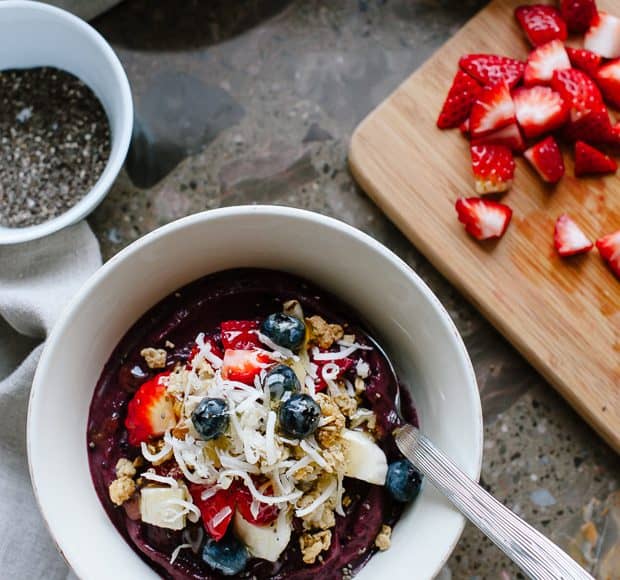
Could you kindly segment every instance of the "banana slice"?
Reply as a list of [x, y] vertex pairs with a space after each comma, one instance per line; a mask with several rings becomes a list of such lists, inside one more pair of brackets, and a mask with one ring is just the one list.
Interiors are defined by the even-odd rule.
[[183, 502], [187, 503], [186, 490], [182, 487], [175, 488], [169, 487], [146, 487], [141, 490], [140, 499], [140, 511], [142, 522], [160, 527], [175, 530], [180, 530], [184, 528], [186, 524], [186, 516], [184, 512]]
[[346, 465], [345, 475], [357, 479], [378, 485], [384, 485], [388, 468], [386, 456], [382, 450], [374, 441], [372, 437], [361, 431], [345, 429], [342, 436], [347, 442], [344, 453]]
[[[250, 523], [242, 517], [240, 513], [236, 512], [233, 522], [233, 526], [237, 535], [243, 542], [254, 557], [264, 559], [273, 562], [277, 561], [279, 557], [287, 546], [290, 540], [291, 534], [291, 528], [290, 517], [284, 518], [279, 518], [271, 524], [266, 526], [260, 526]], [[280, 525], [277, 524], [280, 519]]]

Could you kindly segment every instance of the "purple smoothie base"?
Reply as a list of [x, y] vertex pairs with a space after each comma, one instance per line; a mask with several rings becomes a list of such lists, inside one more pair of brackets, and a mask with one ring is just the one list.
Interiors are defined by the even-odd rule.
[[[241, 269], [217, 273], [198, 280], [172, 294], [151, 309], [127, 332], [110, 357], [97, 384], [90, 407], [87, 435], [91, 476], [97, 493], [111, 521], [135, 552], [163, 577], [178, 579], [213, 579], [225, 577], [215, 572], [190, 550], [182, 550], [174, 564], [169, 563], [171, 552], [183, 542], [182, 533], [141, 523], [137, 502], [132, 500], [119, 509], [109, 501], [108, 486], [115, 478], [115, 464], [120, 457], [136, 458], [141, 450], [128, 444], [124, 422], [127, 404], [139, 386], [156, 373], [147, 368], [139, 353], [144, 346], [163, 347], [167, 340], [178, 346], [169, 351], [167, 364], [169, 368], [187, 360], [194, 339], [200, 331], [219, 339], [217, 330], [222, 320], [261, 318], [282, 309], [282, 303], [293, 298], [298, 299], [307, 315], [319, 314], [329, 321], [342, 324], [363, 343], [365, 335], [357, 315], [337, 299], [304, 280], [291, 275], [267, 270]], [[404, 505], [394, 501], [383, 487], [345, 478], [345, 491], [353, 500], [345, 510], [346, 517], [338, 517], [330, 549], [322, 555], [322, 561], [310, 566], [303, 564], [296, 533], [276, 564], [253, 558], [245, 571], [235, 577], [307, 580], [319, 577], [326, 580], [342, 578], [344, 568], [349, 576], [359, 571], [376, 551], [374, 540], [383, 524], [394, 525], [402, 514]], [[374, 350], [363, 354], [371, 369], [366, 391], [366, 405], [376, 413], [381, 445], [390, 462], [401, 457], [390, 434], [399, 423], [393, 404], [396, 387], [385, 359]], [[403, 387], [403, 413], [408, 421], [417, 425], [417, 416], [407, 389]]]

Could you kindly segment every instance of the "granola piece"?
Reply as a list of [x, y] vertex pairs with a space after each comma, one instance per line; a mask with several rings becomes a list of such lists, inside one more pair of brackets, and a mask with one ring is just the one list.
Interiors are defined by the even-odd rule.
[[126, 458], [120, 458], [117, 462], [115, 469], [116, 474], [117, 478], [127, 477], [132, 478], [136, 475], [136, 470], [133, 462]]
[[323, 450], [321, 454], [327, 463], [327, 468], [324, 469], [328, 473], [334, 473], [345, 472], [346, 464], [343, 447], [343, 441], [341, 438], [336, 445], [334, 445], [328, 449]]
[[303, 526], [304, 530], [326, 530], [335, 526], [335, 502], [333, 498], [331, 498], [311, 513], [303, 517], [302, 518]]
[[344, 336], [344, 331], [341, 325], [328, 323], [321, 317], [317, 315], [305, 319], [310, 331], [311, 341], [316, 342], [321, 349], [329, 349], [333, 344]]
[[359, 394], [363, 393], [366, 389], [366, 386], [364, 380], [360, 377], [359, 376], [355, 378], [354, 387], [356, 393]]
[[178, 425], [171, 430], [171, 435], [175, 438], [179, 440], [185, 440], [189, 432], [189, 428], [187, 424], [183, 423], [179, 423]]
[[316, 394], [316, 401], [319, 405], [323, 419], [322, 426], [317, 429], [315, 435], [319, 445], [324, 448], [330, 448], [337, 442], [345, 426], [345, 418], [338, 405], [327, 395], [323, 393]]
[[309, 564], [313, 564], [321, 552], [328, 550], [331, 544], [332, 537], [331, 530], [325, 530], [313, 534], [307, 533], [300, 535], [300, 546], [304, 563]]
[[316, 464], [312, 464], [307, 466], [306, 466], [299, 469], [293, 473], [293, 478], [296, 482], [311, 483], [315, 481], [318, 477], [317, 468]]
[[296, 318], [304, 322], [304, 315], [303, 310], [298, 300], [293, 299], [288, 301], [283, 304], [283, 312], [288, 315]]
[[384, 551], [389, 549], [391, 545], [391, 537], [392, 529], [390, 526], [383, 524], [380, 531], [375, 540], [375, 545], [379, 550]]
[[146, 363], [148, 367], [152, 369], [156, 369], [165, 368], [167, 356], [167, 352], [163, 349], [157, 349], [149, 347], [150, 348], [145, 348], [140, 351], [140, 355], [144, 358]]
[[133, 479], [124, 476], [116, 479], [109, 485], [109, 496], [111, 500], [115, 505], [120, 506], [132, 497], [136, 489], [136, 485]]
[[350, 417], [350, 428], [354, 429], [361, 426], [365, 423], [369, 431], [374, 431], [376, 427], [376, 417], [375, 413], [371, 410], [363, 408], [358, 408], [356, 412]]
[[199, 378], [203, 381], [215, 377], [215, 372], [212, 366], [207, 360], [203, 358], [199, 361], [197, 365], [194, 366], [195, 371]]
[[[149, 452], [154, 455], [160, 452], [164, 448], [165, 444], [164, 439], [158, 439], [157, 441], [147, 443], [147, 447]], [[165, 454], [163, 458], [162, 458], [157, 461], [152, 462], [152, 465], [157, 466], [167, 461], [173, 457], [173, 452], [171, 448], [168, 453]]]
[[169, 349], [173, 349], [175, 348], [175, 344], [169, 340], [166, 340], [164, 346]]
[[173, 395], [179, 394], [183, 394], [185, 390], [185, 386], [188, 380], [188, 372], [185, 368], [181, 367], [177, 367], [167, 378], [166, 376], [167, 392]]
[[350, 418], [357, 410], [358, 404], [356, 398], [352, 396], [345, 392], [342, 392], [334, 397], [334, 400], [342, 412], [345, 416]]
[[351, 497], [347, 495], [345, 495], [342, 500], [342, 503], [343, 507], [347, 508], [348, 507], [351, 505], [352, 501]]

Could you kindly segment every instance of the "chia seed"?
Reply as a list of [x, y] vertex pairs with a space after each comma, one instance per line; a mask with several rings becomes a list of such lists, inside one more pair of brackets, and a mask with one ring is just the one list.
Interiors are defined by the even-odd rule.
[[55, 68], [41, 67], [0, 71], [0, 225], [7, 227], [23, 227], [41, 223], [64, 213], [85, 196], [102, 174], [110, 154], [110, 133], [108, 119], [100, 102], [89, 87], [72, 74]]

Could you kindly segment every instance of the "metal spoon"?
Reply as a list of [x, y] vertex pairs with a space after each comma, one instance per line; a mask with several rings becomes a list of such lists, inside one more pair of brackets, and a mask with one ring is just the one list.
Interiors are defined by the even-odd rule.
[[499, 502], [459, 468], [416, 428], [402, 420], [400, 386], [394, 367], [384, 350], [370, 335], [369, 339], [388, 364], [396, 385], [395, 408], [404, 425], [394, 430], [396, 444], [405, 457], [466, 517], [490, 539], [531, 578], [538, 580], [594, 580], [588, 573], [555, 544]]

